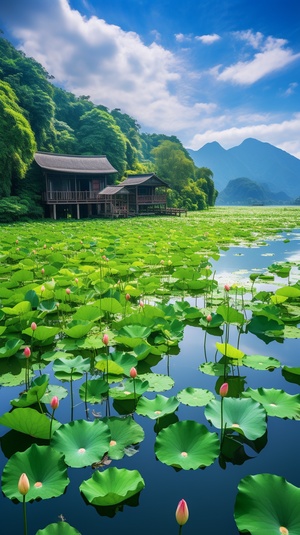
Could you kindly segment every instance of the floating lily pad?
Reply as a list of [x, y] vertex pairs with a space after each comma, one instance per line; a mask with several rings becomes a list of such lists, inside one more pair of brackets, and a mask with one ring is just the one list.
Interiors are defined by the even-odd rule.
[[160, 392], [169, 390], [173, 387], [175, 383], [173, 379], [167, 375], [154, 373], [144, 373], [139, 375], [140, 378], [147, 381], [149, 385], [147, 390], [150, 392]]
[[59, 496], [64, 493], [66, 487], [69, 483], [69, 479], [67, 475], [67, 467], [61, 454], [53, 449], [49, 446], [39, 446], [34, 444], [24, 452], [17, 452], [9, 459], [3, 471], [2, 480], [2, 488], [3, 492], [8, 498], [22, 501], [23, 497], [18, 490], [18, 482], [22, 473], [26, 473], [31, 487], [25, 496], [25, 500], [29, 501], [37, 499], [45, 499]]
[[79, 531], [73, 527], [69, 525], [66, 521], [63, 521], [59, 522], [50, 524], [43, 529], [37, 531], [36, 535], [81, 535]]
[[51, 400], [52, 400], [53, 396], [57, 396], [59, 400], [66, 398], [68, 394], [68, 392], [64, 387], [57, 385], [48, 385], [47, 389], [40, 401], [46, 404], [50, 404]]
[[219, 453], [219, 440], [217, 434], [209, 432], [207, 428], [203, 425], [191, 420], [185, 420], [172, 424], [158, 433], [155, 443], [155, 452], [158, 459], [165, 464], [177, 468], [181, 468], [186, 470], [199, 468], [211, 465], [217, 457]]
[[193, 406], [198, 406], [198, 407], [207, 405], [213, 398], [214, 400], [214, 395], [208, 390], [197, 388], [188, 387], [188, 388], [181, 390], [176, 396], [178, 400], [182, 403], [186, 405]]
[[258, 370], [272, 370], [281, 366], [280, 361], [272, 357], [268, 357], [259, 355], [247, 355], [245, 356], [244, 356], [242, 364], [248, 367]]
[[144, 438], [145, 434], [143, 428], [133, 420], [131, 416], [124, 418], [113, 417], [107, 418], [103, 418], [103, 422], [107, 424], [111, 433], [111, 438], [109, 446], [108, 455], [111, 459], [118, 460], [124, 457], [127, 447], [140, 443]]
[[266, 535], [270, 534], [287, 535], [298, 535], [300, 532], [300, 489], [288, 482], [282, 477], [271, 474], [259, 474], [254, 476], [250, 475], [241, 480], [238, 486], [238, 492], [234, 509], [234, 517], [238, 528], [241, 533], [248, 532], [252, 535]]
[[300, 386], [300, 367], [292, 367], [284, 366], [282, 370], [282, 374], [287, 381], [292, 383], [299, 384]]
[[178, 399], [174, 396], [168, 398], [164, 396], [157, 394], [154, 399], [149, 399], [144, 397], [140, 398], [137, 404], [136, 409], [136, 413], [145, 416], [149, 417], [151, 419], [157, 419], [176, 411], [179, 405]]
[[4, 346], [0, 348], [0, 358], [6, 358], [16, 354], [20, 348], [24, 343], [22, 340], [18, 339], [8, 339]]
[[109, 394], [113, 399], [119, 400], [134, 399], [135, 397], [139, 397], [148, 390], [149, 383], [146, 380], [144, 381], [137, 378], [133, 380], [127, 380], [123, 382], [119, 387], [110, 388]]
[[223, 376], [225, 371], [228, 373], [230, 369], [228, 365], [220, 364], [222, 363], [206, 362], [208, 363], [204, 363], [199, 366], [199, 370], [203, 373], [214, 376]]
[[[240, 398], [223, 398], [223, 426], [226, 426], [226, 430], [231, 430], [243, 435], [250, 440], [254, 440], [264, 434], [267, 426], [266, 421], [266, 411], [261, 405], [250, 398], [238, 399]], [[221, 429], [221, 402], [218, 400], [212, 400], [207, 406], [205, 410], [205, 416], [216, 428]]]
[[300, 419], [300, 394], [294, 395], [287, 394], [284, 390], [270, 389], [266, 389], [261, 387], [256, 390], [249, 388], [243, 393], [243, 397], [250, 397], [254, 400], [263, 405], [269, 417], [270, 416], [275, 416], [281, 418]]
[[90, 479], [83, 481], [79, 488], [89, 503], [98, 506], [108, 506], [120, 503], [141, 491], [145, 485], [144, 481], [140, 474], [137, 470], [118, 469], [114, 467], [110, 467], [103, 472], [96, 471]]
[[70, 466], [75, 468], [88, 466], [101, 459], [109, 449], [110, 433], [108, 426], [103, 422], [99, 420], [94, 420], [93, 422], [82, 420], [77, 420], [61, 426], [53, 435], [51, 441], [51, 445], [57, 450], [65, 455], [65, 462]]

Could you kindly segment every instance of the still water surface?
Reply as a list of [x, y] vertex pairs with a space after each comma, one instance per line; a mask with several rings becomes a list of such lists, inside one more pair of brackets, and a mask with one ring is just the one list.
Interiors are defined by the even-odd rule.
[[[238, 531], [234, 522], [233, 513], [238, 484], [241, 478], [249, 474], [270, 473], [285, 477], [290, 482], [300, 488], [299, 451], [300, 430], [299, 422], [274, 418], [268, 418], [267, 443], [260, 453], [256, 454], [251, 450], [247, 452], [251, 458], [240, 465], [227, 463], [226, 469], [220, 467], [218, 460], [204, 470], [176, 471], [156, 460], [154, 452], [155, 433], [154, 428], [155, 421], [134, 414], [135, 419], [145, 430], [145, 440], [141, 443], [137, 454], [112, 463], [116, 468], [138, 469], [145, 482], [145, 487], [140, 494], [138, 504], [121, 506], [113, 517], [106, 516], [103, 512], [84, 502], [78, 488], [84, 479], [91, 477], [94, 471], [91, 467], [80, 469], [68, 468], [70, 483], [64, 495], [58, 498], [27, 504], [29, 535], [33, 535], [48, 524], [59, 521], [61, 515], [83, 535], [105, 534], [116, 535], [155, 535], [178, 534], [178, 527], [175, 520], [175, 510], [180, 499], [184, 498], [188, 503], [190, 518], [182, 531], [183, 535], [220, 535], [237, 535]], [[300, 263], [300, 234], [296, 231], [287, 235], [282, 235], [260, 247], [233, 247], [223, 252], [219, 260], [211, 262], [219, 284], [246, 281], [249, 286], [249, 274], [263, 271], [274, 262], [291, 260]], [[160, 393], [169, 397], [188, 386], [208, 389], [215, 393], [216, 378], [201, 373], [198, 368], [204, 361], [204, 332], [199, 328], [190, 325], [185, 327], [185, 331], [178, 355], [163, 358], [153, 370], [157, 373], [168, 374], [176, 381], [171, 391]], [[253, 335], [241, 335], [240, 349], [247, 354], [258, 354], [278, 358], [283, 365], [299, 366], [299, 340], [285, 340], [282, 344], [274, 341], [267, 344]], [[256, 371], [241, 366], [241, 375], [245, 376], [245, 387], [282, 388], [290, 394], [299, 394], [299, 386], [285, 381], [279, 368], [272, 372]], [[14, 503], [0, 495], [1, 533], [16, 535], [22, 534], [22, 505]], [[194, 408], [180, 404], [177, 412], [178, 420], [193, 419], [207, 426], [213, 432], [217, 431], [204, 419], [204, 408]], [[21, 387], [0, 388], [1, 414], [11, 409], [9, 400], [18, 397]], [[70, 420], [70, 396], [60, 402], [58, 418], [62, 423]], [[206, 342], [207, 360], [214, 360], [216, 337], [209, 336]], [[86, 418], [84, 406], [78, 395], [75, 399], [75, 419]], [[48, 367], [42, 372], [50, 374], [50, 384], [57, 382]], [[1, 449], [0, 456], [1, 471], [7, 460]], [[0, 437], [7, 433], [7, 428], [0, 427]], [[105, 411], [104, 406], [94, 405], [96, 411]], [[80, 382], [76, 380], [74, 391], [78, 392]], [[294, 269], [293, 276], [297, 281], [298, 269]], [[286, 284], [286, 280], [280, 279], [277, 283]], [[235, 344], [233, 332], [231, 343]], [[68, 382], [63, 385], [68, 389]], [[287, 237], [290, 241], [284, 242]]]

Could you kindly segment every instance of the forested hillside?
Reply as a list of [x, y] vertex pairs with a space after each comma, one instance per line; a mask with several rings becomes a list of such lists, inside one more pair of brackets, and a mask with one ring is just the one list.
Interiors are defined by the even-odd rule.
[[43, 218], [43, 207], [41, 201], [43, 186], [40, 170], [34, 165], [33, 156], [36, 150], [66, 154], [93, 155], [106, 155], [111, 164], [118, 170], [117, 182], [122, 181], [127, 175], [154, 172], [170, 185], [169, 200], [170, 206], [183, 207], [189, 210], [201, 210], [214, 205], [217, 193], [214, 187], [212, 170], [205, 168], [197, 168], [192, 159], [177, 137], [160, 134], [143, 134], [137, 121], [119, 109], [108, 110], [105, 106], [93, 104], [88, 95], [76, 96], [54, 85], [52, 76], [38, 63], [17, 50], [5, 38], [0, 38], [0, 222], [16, 220], [28, 217], [35, 218]]

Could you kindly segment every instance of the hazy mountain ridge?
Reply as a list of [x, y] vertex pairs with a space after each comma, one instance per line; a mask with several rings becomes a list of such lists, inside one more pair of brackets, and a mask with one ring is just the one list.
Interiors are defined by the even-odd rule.
[[282, 192], [293, 200], [300, 196], [300, 160], [286, 152], [268, 143], [262, 142], [252, 138], [248, 138], [238, 146], [226, 150], [217, 142], [208, 143], [197, 151], [190, 149], [188, 151], [197, 166], [210, 168], [214, 174], [213, 178], [216, 188], [220, 192], [225, 189], [229, 181], [242, 177], [245, 177], [261, 185], [267, 186], [271, 192], [275, 193]]
[[289, 204], [293, 201], [283, 192], [273, 193], [266, 184], [260, 184], [247, 178], [242, 177], [229, 181], [225, 189], [220, 192], [217, 201], [217, 205], [255, 205], [282, 204]]

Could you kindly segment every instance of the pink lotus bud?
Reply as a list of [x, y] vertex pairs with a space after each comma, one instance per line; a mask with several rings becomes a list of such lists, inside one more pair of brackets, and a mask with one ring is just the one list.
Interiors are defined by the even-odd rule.
[[31, 355], [31, 351], [29, 347], [28, 346], [24, 349], [23, 353], [26, 358], [29, 358]]
[[53, 410], [57, 409], [59, 405], [59, 400], [57, 396], [53, 396], [51, 400], [50, 404]]
[[160, 262], [161, 266], [162, 264], [163, 266], [164, 262], [163, 258]]
[[224, 288], [226, 292], [230, 291], [230, 285], [229, 284], [225, 284], [224, 287]]
[[125, 296], [126, 301], [129, 301], [131, 296], [130, 295], [128, 292]]
[[70, 295], [71, 291], [70, 288], [66, 288], [66, 290], [65, 290], [67, 295]]
[[76, 277], [75, 279], [75, 283], [78, 284], [78, 278]]
[[18, 484], [18, 489], [21, 495], [22, 494], [24, 496], [27, 494], [30, 488], [30, 486], [28, 478], [26, 474], [27, 473], [22, 473], [22, 474], [19, 479]]
[[102, 340], [103, 343], [107, 346], [109, 342], [109, 338], [108, 334], [104, 334]]
[[144, 306], [144, 305], [143, 301], [140, 300], [139, 303], [139, 305], [142, 309]]
[[45, 243], [43, 247], [45, 250], [47, 247], [47, 245]]
[[227, 395], [228, 391], [228, 383], [223, 383], [220, 388], [219, 393], [221, 397], [225, 397]]
[[134, 377], [135, 379], [137, 375], [137, 371], [135, 367], [132, 367], [130, 370], [130, 377], [134, 379]]
[[44, 275], [45, 274], [45, 270], [43, 267], [41, 270], [41, 274]]
[[210, 314], [208, 314], [206, 318], [207, 322], [211, 322], [212, 320], [212, 315]]
[[182, 526], [188, 521], [189, 515], [188, 507], [186, 501], [183, 499], [181, 499], [178, 504], [175, 515], [176, 516], [176, 520], [179, 525]]
[[43, 284], [41, 287], [41, 292], [42, 294], [45, 290], [45, 286]]
[[34, 322], [32, 322], [31, 324], [31, 328], [34, 332], [37, 328], [37, 324]]
[[18, 244], [18, 239], [16, 239], [16, 244]]

